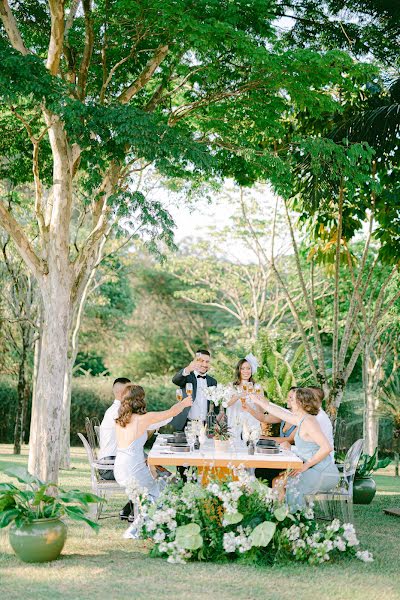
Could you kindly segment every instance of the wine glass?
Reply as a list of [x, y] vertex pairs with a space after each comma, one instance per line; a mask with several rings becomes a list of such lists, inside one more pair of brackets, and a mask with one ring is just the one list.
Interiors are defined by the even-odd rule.
[[183, 394], [182, 389], [178, 388], [176, 391], [176, 400], [179, 402], [183, 400]]
[[248, 382], [246, 381], [245, 383], [245, 380], [242, 384], [242, 388], [244, 393], [247, 394], [248, 388]]
[[257, 395], [261, 394], [261, 385], [258, 383], [257, 382], [254, 386], [254, 391]]
[[253, 393], [254, 387], [253, 382], [251, 382], [249, 381], [247, 385], [248, 392], [249, 394]]
[[193, 390], [193, 384], [191, 383], [187, 383], [186, 386], [186, 392], [189, 397], [192, 398]]

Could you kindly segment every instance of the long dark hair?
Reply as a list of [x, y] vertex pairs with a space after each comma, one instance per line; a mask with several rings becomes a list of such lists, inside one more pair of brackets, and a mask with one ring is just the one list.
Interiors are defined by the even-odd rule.
[[[233, 384], [234, 385], [240, 385], [241, 383], [241, 368], [244, 363], [246, 362], [250, 365], [250, 369], [251, 367], [250, 363], [248, 363], [247, 359], [243, 358], [244, 359], [240, 359], [236, 366], [235, 371], [235, 380]], [[250, 382], [254, 383], [253, 377], [252, 373], [251, 376], [249, 380]]]

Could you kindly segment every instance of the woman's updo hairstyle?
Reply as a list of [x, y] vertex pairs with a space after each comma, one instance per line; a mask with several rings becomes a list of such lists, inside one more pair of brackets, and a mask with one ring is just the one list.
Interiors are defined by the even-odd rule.
[[128, 384], [123, 393], [119, 410], [118, 418], [114, 421], [122, 427], [125, 427], [130, 422], [132, 414], [137, 414], [141, 415], [146, 413], [145, 392], [141, 386], [133, 384]]
[[314, 416], [318, 414], [320, 409], [320, 404], [319, 400], [310, 388], [295, 388], [294, 393], [296, 403], [303, 408], [303, 410], [309, 414]]

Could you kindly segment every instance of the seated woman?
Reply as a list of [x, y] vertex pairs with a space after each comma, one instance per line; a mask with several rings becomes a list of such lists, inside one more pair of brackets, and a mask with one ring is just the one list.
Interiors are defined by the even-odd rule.
[[252, 366], [245, 357], [237, 363], [235, 371], [235, 380], [232, 385], [237, 389], [232, 395], [226, 410], [229, 428], [233, 428], [242, 427], [243, 421], [247, 421], [248, 426], [252, 428], [256, 427], [260, 427], [260, 422], [263, 415], [262, 411], [252, 403], [247, 402], [252, 411], [244, 409], [244, 402], [239, 401], [247, 396], [248, 391], [244, 389], [249, 382], [254, 384]]
[[157, 412], [146, 412], [145, 392], [141, 386], [129, 384], [122, 395], [118, 417], [115, 421], [116, 425], [117, 452], [114, 467], [115, 480], [122, 486], [126, 486], [134, 479], [140, 487], [146, 488], [151, 499], [156, 500], [162, 488], [162, 482], [154, 479], [146, 462], [143, 448], [147, 440], [148, 431], [164, 424], [166, 420], [170, 420], [192, 404], [190, 396], [172, 406], [169, 410]]
[[310, 389], [304, 388], [297, 388], [292, 395], [292, 413], [254, 394], [252, 400], [265, 411], [296, 426], [297, 430], [295, 437], [296, 454], [305, 462], [301, 468], [290, 472], [286, 485], [286, 499], [289, 509], [293, 512], [305, 506], [305, 496], [318, 492], [329, 491], [336, 486], [339, 480], [339, 473], [331, 455], [333, 448], [323, 433], [315, 417], [319, 411], [319, 405], [317, 399]]

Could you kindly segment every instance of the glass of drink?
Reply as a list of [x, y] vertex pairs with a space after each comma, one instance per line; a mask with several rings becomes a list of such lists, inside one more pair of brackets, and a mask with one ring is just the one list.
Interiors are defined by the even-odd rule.
[[243, 390], [246, 394], [248, 390], [248, 382], [243, 382], [242, 385]]
[[254, 392], [259, 395], [260, 393], [261, 395], [261, 385], [258, 383], [257, 382], [254, 386]]
[[193, 391], [193, 384], [191, 383], [187, 383], [186, 386], [186, 392], [188, 396], [192, 397]]
[[178, 402], [182, 401], [183, 397], [183, 393], [181, 389], [180, 388], [176, 390], [176, 399]]
[[249, 381], [247, 385], [248, 391], [250, 393], [252, 393], [254, 389], [254, 387], [253, 383]]

